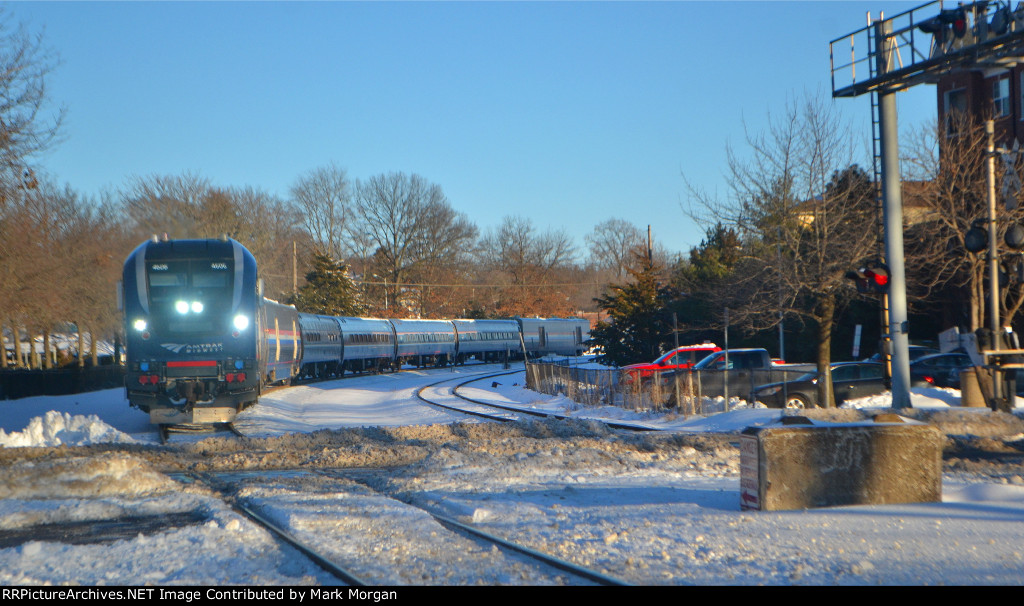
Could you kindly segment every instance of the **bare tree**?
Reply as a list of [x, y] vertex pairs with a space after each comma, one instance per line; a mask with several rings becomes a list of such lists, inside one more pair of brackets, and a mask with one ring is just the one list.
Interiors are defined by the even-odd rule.
[[73, 303], [65, 310], [63, 319], [76, 325], [79, 338], [79, 366], [86, 365], [86, 348], [88, 344], [92, 366], [98, 363], [97, 343], [101, 338], [112, 342], [122, 329], [122, 319], [116, 305], [116, 285], [121, 278], [123, 262], [129, 251], [139, 243], [128, 232], [119, 213], [120, 208], [109, 198], [94, 201], [69, 192], [76, 200], [76, 216], [74, 228], [65, 235], [60, 246], [66, 256], [63, 262], [73, 270], [62, 290], [62, 296]]
[[563, 230], [551, 230], [539, 233], [529, 218], [508, 215], [497, 228], [490, 231], [482, 240], [480, 253], [489, 282], [505, 283], [504, 287], [496, 291], [494, 305], [497, 312], [502, 315], [562, 315], [569, 311], [573, 285], [565, 280], [572, 269], [575, 252], [570, 236]]
[[63, 108], [50, 109], [46, 82], [56, 65], [57, 59], [44, 44], [42, 34], [31, 34], [24, 25], [14, 24], [9, 16], [0, 8], [0, 184], [3, 188], [0, 205], [11, 198], [17, 198], [26, 178], [31, 179], [30, 164], [32, 157], [51, 148], [61, 140], [61, 129], [65, 113]]
[[301, 219], [292, 209], [290, 205], [276, 196], [252, 187], [236, 187], [225, 190], [238, 214], [240, 221], [235, 231], [227, 232], [248, 248], [257, 259], [260, 275], [265, 280], [265, 289], [269, 296], [284, 299], [287, 294], [299, 287], [312, 266], [312, 258], [316, 248], [309, 234], [302, 228]]
[[191, 173], [180, 175], [133, 177], [121, 192], [121, 200], [139, 238], [145, 238], [153, 234], [167, 234], [173, 238], [200, 237], [208, 236], [208, 230], [202, 221], [204, 200], [210, 194], [211, 186], [209, 180]]
[[470, 266], [479, 230], [465, 215], [444, 204], [435, 204], [425, 218], [425, 233], [430, 236], [420, 240], [415, 249], [414, 279], [422, 284], [419, 288], [419, 315], [439, 317], [457, 315], [466, 307], [466, 302], [470, 295], [464, 286], [470, 282]]
[[629, 262], [631, 250], [646, 244], [646, 238], [642, 230], [633, 224], [623, 219], [612, 218], [596, 225], [593, 232], [584, 237], [589, 244], [591, 261], [596, 267], [610, 270], [615, 281], [621, 280]]
[[[46, 82], [56, 65], [57, 59], [44, 44], [42, 34], [30, 33], [24, 25], [14, 23], [7, 13], [0, 7], [0, 283], [0, 324], [13, 321], [13, 326], [23, 325], [26, 320], [23, 293], [25, 277], [20, 272], [31, 255], [27, 248], [31, 246], [24, 228], [27, 223], [26, 195], [39, 183], [32, 167], [35, 156], [60, 142], [65, 109], [50, 107]], [[18, 340], [18, 329], [12, 327], [12, 337]]]
[[731, 321], [756, 329], [774, 326], [785, 315], [795, 315], [811, 321], [817, 332], [817, 365], [823, 380], [819, 382], [820, 401], [831, 403], [829, 368], [834, 317], [855, 293], [844, 276], [850, 270], [876, 253], [877, 230], [875, 220], [873, 187], [866, 173], [854, 165], [850, 132], [831, 111], [831, 106], [810, 97], [799, 104], [792, 103], [780, 119], [771, 119], [767, 133], [747, 136], [748, 154], [741, 156], [729, 149], [729, 181], [732, 194], [724, 203], [690, 187], [698, 208], [704, 210], [705, 225], [721, 223], [738, 231], [744, 254], [727, 280], [717, 300], [731, 311]]
[[[103, 240], [105, 235], [94, 230], [96, 211], [68, 186], [62, 188], [44, 179], [17, 201], [9, 201], [5, 223], [18, 234], [17, 244], [7, 259], [11, 281], [8, 292], [12, 299], [9, 309], [14, 317], [13, 326], [24, 326], [28, 335], [42, 334], [44, 338], [43, 352], [50, 352], [50, 333], [60, 323], [91, 316], [95, 317], [102, 313], [92, 306], [97, 289], [107, 287], [106, 305], [113, 306], [113, 282], [103, 283], [108, 276], [87, 265], [97, 247], [116, 245], [116, 241]], [[48, 369], [52, 364], [52, 356], [46, 354], [39, 362]], [[28, 364], [36, 365], [31, 358]]]
[[356, 222], [354, 230], [364, 234], [367, 242], [372, 248], [373, 265], [377, 267], [380, 279], [387, 282], [384, 295], [389, 309], [387, 314], [405, 314], [413, 307], [413, 312], [423, 313], [421, 289], [411, 283], [419, 271], [426, 271], [430, 264], [456, 260], [458, 254], [471, 248], [476, 237], [476, 228], [460, 213], [454, 211], [439, 185], [430, 183], [421, 176], [401, 173], [387, 173], [357, 182], [355, 190]]
[[292, 201], [297, 208], [305, 230], [310, 234], [313, 244], [318, 250], [335, 259], [341, 259], [349, 252], [344, 244], [346, 231], [351, 213], [350, 206], [350, 184], [345, 170], [333, 164], [313, 169], [301, 177], [292, 186], [290, 190]]

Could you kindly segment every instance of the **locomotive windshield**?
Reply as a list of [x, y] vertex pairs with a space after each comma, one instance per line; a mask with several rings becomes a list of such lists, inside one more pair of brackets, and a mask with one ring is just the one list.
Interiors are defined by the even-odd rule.
[[146, 268], [150, 307], [154, 320], [163, 325], [163, 329], [171, 333], [196, 333], [222, 330], [231, 308], [233, 291], [233, 261], [229, 259], [184, 259], [148, 261]]

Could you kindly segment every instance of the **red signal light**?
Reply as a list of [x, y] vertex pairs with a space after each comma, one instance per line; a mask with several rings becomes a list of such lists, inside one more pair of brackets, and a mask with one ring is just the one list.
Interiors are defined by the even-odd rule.
[[851, 271], [846, 273], [846, 277], [854, 281], [856, 285], [858, 292], [865, 293], [880, 293], [884, 294], [888, 292], [890, 278], [888, 268], [883, 263], [875, 261], [870, 263], [856, 271]]
[[954, 34], [958, 38], [963, 38], [968, 29], [968, 19], [966, 10], [962, 8], [942, 10], [937, 18], [939, 22], [946, 23], [950, 25]]
[[967, 28], [967, 19], [965, 11], [959, 10], [952, 22], [953, 31], [957, 38], [961, 38], [966, 34]]

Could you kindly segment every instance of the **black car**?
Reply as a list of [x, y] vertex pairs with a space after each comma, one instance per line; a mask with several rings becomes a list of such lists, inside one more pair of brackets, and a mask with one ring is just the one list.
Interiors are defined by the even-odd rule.
[[[882, 364], [870, 362], [839, 362], [831, 365], [834, 398], [837, 406], [848, 400], [881, 393], [888, 389], [884, 381]], [[791, 381], [764, 385], [755, 388], [751, 394], [751, 401], [758, 401], [770, 408], [806, 408], [818, 406], [818, 372], [810, 372]]]
[[959, 388], [960, 384], [959, 374], [961, 370], [973, 367], [973, 363], [969, 355], [965, 353], [944, 353], [925, 356], [917, 359], [910, 363], [911, 380], [922, 380], [933, 386], [942, 387]]

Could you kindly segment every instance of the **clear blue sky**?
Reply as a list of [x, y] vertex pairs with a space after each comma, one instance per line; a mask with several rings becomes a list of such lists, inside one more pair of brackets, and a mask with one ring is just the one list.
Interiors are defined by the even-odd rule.
[[[304, 172], [334, 162], [355, 180], [394, 170], [419, 174], [442, 187], [453, 205], [486, 231], [511, 213], [532, 217], [539, 229], [566, 228], [580, 244], [597, 223], [616, 216], [651, 229], [656, 240], [673, 252], [699, 244], [704, 231], [683, 213], [689, 198], [682, 174], [709, 191], [726, 192], [726, 144], [742, 149], [744, 120], [752, 130], [762, 130], [769, 112], [780, 113], [788, 100], [808, 92], [831, 96], [828, 42], [867, 25], [866, 13], [894, 15], [924, 2], [761, 2], [54, 2], [8, 3], [8, 15], [42, 33], [61, 61], [50, 82], [51, 98], [68, 109], [66, 141], [41, 160], [51, 174], [89, 196], [115, 189], [134, 176], [198, 173], [221, 186], [251, 186], [287, 198], [290, 185]], [[901, 128], [935, 120], [934, 86], [923, 86], [898, 96]], [[864, 97], [834, 101], [858, 130], [865, 150], [870, 139], [869, 100]]]

